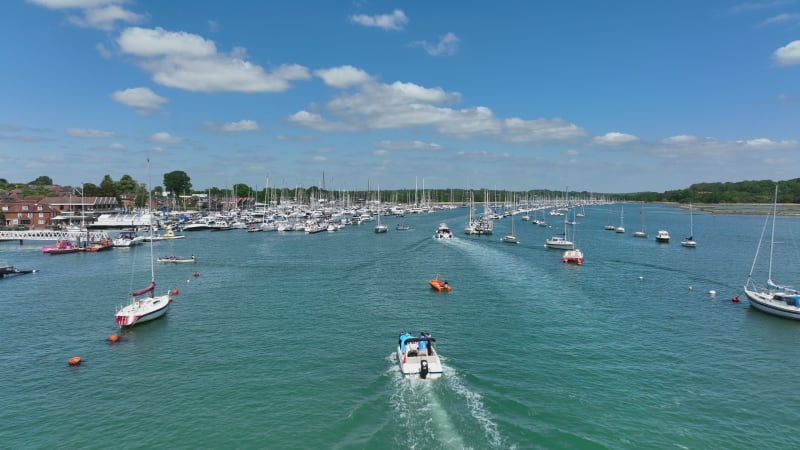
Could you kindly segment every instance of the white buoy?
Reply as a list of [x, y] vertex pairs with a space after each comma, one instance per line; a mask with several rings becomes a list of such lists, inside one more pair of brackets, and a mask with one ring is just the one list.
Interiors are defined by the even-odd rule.
[[690, 291], [694, 289], [693, 288], [690, 284], [689, 289]]
[[639, 276], [639, 279], [640, 281], [645, 279], [644, 278], [643, 276]]
[[709, 295], [713, 297], [714, 296], [716, 295], [716, 291], [714, 290], [710, 290], [709, 293]]

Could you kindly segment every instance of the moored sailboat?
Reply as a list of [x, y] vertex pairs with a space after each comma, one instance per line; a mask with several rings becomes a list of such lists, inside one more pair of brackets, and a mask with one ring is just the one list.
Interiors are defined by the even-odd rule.
[[689, 206], [690, 218], [690, 231], [689, 235], [685, 240], [681, 241], [681, 245], [685, 247], [693, 248], [697, 246], [697, 242], [693, 239], [693, 220], [692, 205], [690, 202]]
[[[150, 269], [151, 280], [149, 285], [144, 288], [130, 293], [130, 300], [129, 304], [122, 307], [116, 312], [115, 319], [117, 324], [122, 327], [130, 327], [140, 323], [156, 319], [165, 315], [172, 300], [168, 293], [164, 295], [156, 296], [155, 291], [156, 286], [154, 272], [153, 241], [151, 240], [149, 244], [150, 250]], [[148, 174], [149, 172], [149, 157], [148, 159]]]
[[[777, 214], [777, 199], [778, 187], [776, 183], [772, 212], [765, 221], [749, 274], [743, 289], [751, 305], [758, 310], [774, 315], [793, 319], [800, 320], [800, 291], [792, 288], [775, 284], [772, 279], [773, 256], [775, 231], [775, 222]], [[772, 226], [770, 237], [769, 261], [766, 282], [766, 286], [760, 286], [753, 280], [753, 275], [767, 227], [771, 218]]]

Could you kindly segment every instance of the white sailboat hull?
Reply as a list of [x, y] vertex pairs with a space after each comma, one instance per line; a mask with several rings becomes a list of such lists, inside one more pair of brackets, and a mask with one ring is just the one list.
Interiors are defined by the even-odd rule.
[[800, 320], [800, 309], [797, 305], [800, 295], [796, 294], [761, 292], [745, 288], [744, 291], [749, 301], [751, 306], [764, 312], [778, 316]]
[[172, 299], [167, 295], [162, 296], [150, 297], [135, 299], [128, 305], [121, 308], [116, 314], [116, 321], [119, 326], [128, 327], [144, 322], [156, 319], [166, 314]]

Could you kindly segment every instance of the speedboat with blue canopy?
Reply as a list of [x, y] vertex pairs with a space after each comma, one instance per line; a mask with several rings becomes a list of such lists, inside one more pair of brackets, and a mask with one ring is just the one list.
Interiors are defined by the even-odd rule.
[[422, 333], [416, 337], [406, 332], [402, 332], [398, 340], [397, 351], [398, 361], [400, 369], [404, 376], [423, 379], [434, 378], [438, 378], [442, 376], [443, 371], [438, 352], [435, 347], [435, 338], [431, 337], [429, 333]]

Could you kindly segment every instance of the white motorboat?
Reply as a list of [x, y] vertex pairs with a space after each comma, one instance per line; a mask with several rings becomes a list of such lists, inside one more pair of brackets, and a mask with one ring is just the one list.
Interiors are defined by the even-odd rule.
[[144, 241], [144, 237], [139, 235], [134, 231], [124, 230], [119, 232], [117, 236], [113, 239], [113, 243], [114, 247], [130, 247], [136, 245], [142, 244]]
[[148, 236], [144, 236], [144, 242], [153, 241], [158, 241], [171, 240], [182, 239], [186, 237], [183, 235], [179, 235], [175, 234], [173, 228], [168, 228], [165, 233], [160, 235], [155, 233]]
[[436, 239], [449, 239], [453, 238], [453, 234], [446, 223], [442, 222], [439, 225], [433, 237]]
[[655, 238], [656, 242], [663, 243], [668, 243], [670, 240], [670, 236], [667, 230], [659, 230]]
[[168, 256], [161, 256], [157, 258], [159, 263], [196, 263], [196, 258], [193, 254], [191, 257], [187, 257], [170, 255]]
[[405, 332], [401, 332], [397, 346], [397, 354], [399, 366], [403, 375], [413, 378], [426, 379], [432, 379], [441, 377], [443, 373], [442, 365], [437, 351], [434, 344], [436, 340], [431, 337], [429, 333], [421, 333], [419, 337], [415, 337], [410, 334]]

